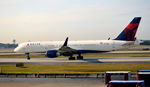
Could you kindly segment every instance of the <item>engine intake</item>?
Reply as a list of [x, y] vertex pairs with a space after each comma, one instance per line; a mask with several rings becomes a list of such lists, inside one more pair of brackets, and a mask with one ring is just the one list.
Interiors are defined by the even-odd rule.
[[46, 56], [49, 58], [54, 58], [59, 56], [60, 55], [58, 51], [56, 50], [49, 50], [46, 52]]

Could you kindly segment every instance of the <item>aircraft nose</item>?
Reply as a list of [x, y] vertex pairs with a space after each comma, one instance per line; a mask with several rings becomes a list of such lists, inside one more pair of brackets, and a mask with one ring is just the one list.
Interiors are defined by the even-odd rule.
[[19, 48], [18, 47], [14, 49], [14, 52], [18, 52], [19, 50]]

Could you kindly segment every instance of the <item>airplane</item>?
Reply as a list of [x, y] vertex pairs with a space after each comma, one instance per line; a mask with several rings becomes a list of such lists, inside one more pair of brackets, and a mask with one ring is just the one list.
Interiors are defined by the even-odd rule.
[[[61, 41], [57, 41], [41, 42], [25, 42], [18, 45], [14, 50], [14, 52], [26, 53], [24, 54], [26, 55], [28, 60], [30, 60], [30, 58], [29, 54], [32, 53], [40, 52], [44, 52], [46, 53], [45, 55], [49, 58], [55, 58], [59, 56], [69, 56], [69, 60], [75, 60], [75, 59], [79, 60], [83, 60], [83, 56], [81, 56], [81, 54], [88, 53], [99, 53], [112, 51], [121, 49], [129, 47], [134, 45], [135, 40], [136, 40], [135, 36], [141, 19], [141, 17], [135, 17], [126, 27], [115, 39], [110, 40], [110, 38], [107, 40], [91, 40], [73, 41], [68, 41], [68, 36], [65, 41], [66, 42]], [[78, 54], [77, 58], [73, 57], [74, 54]]]

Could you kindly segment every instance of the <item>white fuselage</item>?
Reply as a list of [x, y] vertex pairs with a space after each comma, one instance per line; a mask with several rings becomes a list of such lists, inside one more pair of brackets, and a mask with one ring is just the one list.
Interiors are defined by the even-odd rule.
[[[120, 49], [124, 48], [129, 47], [129, 46], [134, 44], [134, 41], [127, 41], [111, 40], [87, 40], [85, 41], [70, 41], [68, 42], [68, 46], [74, 49], [79, 50], [84, 50], [99, 51], [111, 51]], [[45, 52], [49, 50], [57, 50], [63, 45], [64, 41], [50, 41], [48, 42], [27, 42], [19, 44], [20, 45], [16, 48], [15, 49], [14, 51], [17, 52], [25, 53], [40, 52]]]

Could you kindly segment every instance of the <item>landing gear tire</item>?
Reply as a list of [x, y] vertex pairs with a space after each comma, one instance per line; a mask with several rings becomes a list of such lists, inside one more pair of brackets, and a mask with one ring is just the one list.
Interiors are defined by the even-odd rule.
[[25, 53], [28, 61], [29, 59], [30, 61], [30, 58], [29, 53]]
[[75, 60], [75, 57], [69, 57], [69, 60]]
[[83, 60], [83, 56], [77, 56], [77, 60]]
[[30, 57], [28, 55], [27, 60], [30, 60]]

